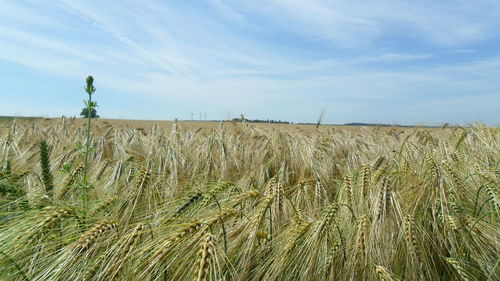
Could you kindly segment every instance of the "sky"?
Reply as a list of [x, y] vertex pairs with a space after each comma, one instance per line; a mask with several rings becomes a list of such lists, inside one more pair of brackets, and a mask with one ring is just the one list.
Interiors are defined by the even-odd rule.
[[156, 120], [189, 119], [223, 119], [243, 115], [250, 119], [276, 119], [294, 122], [315, 122], [324, 110], [324, 123], [339, 124], [353, 122], [400, 124], [469, 124], [477, 121], [496, 126], [500, 123], [500, 1], [496, 0], [386, 0], [382, 1], [334, 0], [123, 0], [119, 1], [101, 0], [0, 0], [0, 115], [59, 117], [78, 115], [83, 107], [85, 77], [93, 75], [97, 90], [93, 98], [98, 104], [100, 117]]

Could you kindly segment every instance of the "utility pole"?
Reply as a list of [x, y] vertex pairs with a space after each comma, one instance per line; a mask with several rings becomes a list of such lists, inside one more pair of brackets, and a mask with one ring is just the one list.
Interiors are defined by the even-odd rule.
[[191, 121], [194, 121], [194, 115], [191, 109]]

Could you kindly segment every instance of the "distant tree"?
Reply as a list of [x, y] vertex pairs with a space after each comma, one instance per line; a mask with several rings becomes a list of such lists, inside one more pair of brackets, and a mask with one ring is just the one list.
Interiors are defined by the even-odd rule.
[[[83, 108], [80, 114], [83, 118], [88, 118], [88, 108]], [[95, 108], [91, 110], [91, 118], [99, 118], [99, 115], [97, 115], [96, 110]]]

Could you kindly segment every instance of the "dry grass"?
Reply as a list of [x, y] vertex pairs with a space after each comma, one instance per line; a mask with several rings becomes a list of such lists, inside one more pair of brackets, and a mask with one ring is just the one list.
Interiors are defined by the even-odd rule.
[[[0, 123], [0, 279], [9, 280], [307, 280], [500, 280], [500, 227], [498, 191], [500, 170], [499, 129], [477, 124], [471, 127], [438, 129], [318, 127], [311, 126], [224, 123], [162, 122], [99, 120], [93, 126], [95, 148], [90, 156], [89, 174], [91, 184], [88, 206], [82, 204], [79, 187], [83, 160], [75, 145], [85, 137], [82, 120], [59, 119]], [[53, 182], [53, 195], [47, 194], [39, 161], [41, 139], [46, 139]]]

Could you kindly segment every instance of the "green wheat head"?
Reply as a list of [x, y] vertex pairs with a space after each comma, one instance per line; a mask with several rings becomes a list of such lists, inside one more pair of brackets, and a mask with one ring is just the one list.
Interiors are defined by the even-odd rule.
[[50, 150], [46, 140], [41, 140], [39, 144], [40, 148], [40, 163], [42, 171], [42, 178], [46, 193], [50, 196], [52, 196], [53, 186], [53, 176], [50, 169]]

